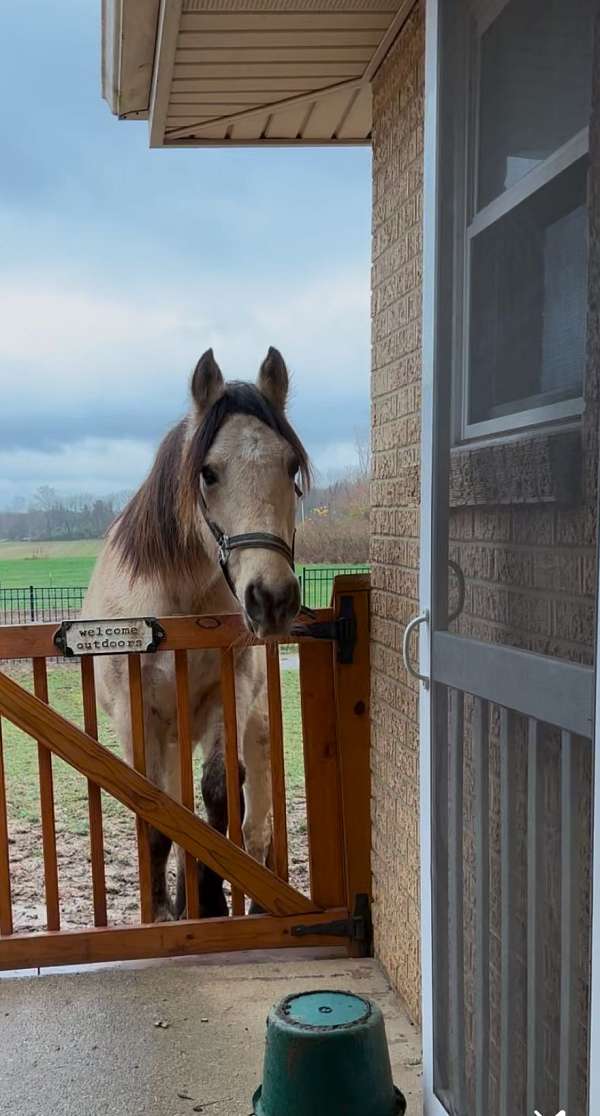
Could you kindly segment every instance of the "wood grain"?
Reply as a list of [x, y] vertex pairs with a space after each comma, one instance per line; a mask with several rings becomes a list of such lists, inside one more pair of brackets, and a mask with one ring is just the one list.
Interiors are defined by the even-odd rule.
[[[346, 877], [348, 892], [348, 906], [353, 909], [357, 894], [371, 894], [371, 815], [370, 730], [369, 586], [369, 575], [348, 575], [335, 577], [333, 595], [334, 611], [339, 614], [342, 596], [351, 596], [357, 625], [357, 637], [352, 664], [341, 664], [336, 657], [335, 676], [337, 735], [339, 745], [346, 860]], [[360, 953], [360, 944], [352, 952]]]
[[10, 868], [8, 823], [7, 816], [7, 805], [3, 746], [2, 723], [0, 718], [0, 935], [10, 935], [13, 931]]
[[[240, 613], [218, 613], [204, 616], [182, 616], [157, 618], [167, 637], [160, 643], [157, 653], [182, 649], [192, 650], [197, 649], [235, 647], [237, 643], [243, 646], [260, 645], [261, 641], [254, 639], [248, 632]], [[58, 625], [50, 623], [0, 626], [0, 659], [7, 659], [55, 656], [58, 652], [54, 640]], [[333, 614], [331, 608], [315, 610], [315, 622], [331, 620]], [[307, 635], [288, 636], [280, 642], [298, 642], [311, 637]]]
[[[316, 934], [297, 937], [292, 934], [292, 928], [298, 924], [298, 916], [275, 917], [259, 915], [191, 921], [180, 921], [140, 927], [116, 927], [69, 931], [52, 934], [27, 933], [0, 940], [0, 970], [27, 968], [34, 964], [41, 967], [79, 963], [98, 963], [115, 961], [260, 949], [322, 947], [325, 941], [328, 947], [345, 946], [348, 940], [343, 937], [323, 937]], [[347, 911], [343, 908], [317, 913], [307, 913], [302, 916], [301, 924], [318, 926], [331, 920], [347, 919]]]
[[[89, 779], [87, 783], [88, 795], [88, 808], [90, 832], [90, 852], [94, 914], [94, 926], [107, 926], [107, 910], [102, 805], [100, 788]], [[81, 669], [84, 723], [85, 733], [98, 740], [98, 730], [95, 683], [93, 658], [85, 655], [81, 660]]]
[[[40, 804], [44, 866], [45, 896], [48, 930], [58, 930], [60, 926], [60, 913], [56, 840], [56, 834], [52, 758], [51, 754], [44, 745], [41, 739], [36, 737], [38, 748], [38, 761], [40, 792]], [[42, 658], [33, 658], [34, 693], [41, 702], [48, 703], [48, 690], [46, 661]]]
[[[142, 775], [146, 775], [145, 734], [141, 661], [139, 654], [130, 654], [128, 658], [128, 669], [133, 766]], [[150, 837], [148, 823], [136, 813], [141, 921], [147, 923], [151, 922], [153, 918]]]
[[315, 641], [301, 645], [299, 653], [300, 673], [300, 689], [303, 735], [308, 843], [312, 899], [321, 907], [341, 906], [346, 900], [343, 822], [334, 687], [334, 648], [331, 643]]
[[287, 821], [283, 725], [279, 652], [279, 646], [275, 643], [268, 643], [265, 648], [266, 652], [267, 679], [272, 797], [273, 835], [272, 849], [273, 865], [276, 874], [279, 878], [287, 881], [289, 877]]

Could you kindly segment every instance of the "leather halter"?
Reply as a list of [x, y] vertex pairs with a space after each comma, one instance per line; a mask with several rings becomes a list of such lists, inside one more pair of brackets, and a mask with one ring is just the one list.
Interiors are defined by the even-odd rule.
[[232, 551], [239, 549], [268, 549], [279, 553], [283, 555], [291, 568], [295, 572], [294, 546], [295, 532], [291, 548], [282, 537], [266, 532], [248, 532], [235, 535], [227, 535], [209, 518], [207, 505], [203, 493], [200, 493], [201, 503], [206, 523], [218, 546], [218, 558], [220, 567], [231, 592], [238, 599], [236, 590], [228, 568], [228, 564]]

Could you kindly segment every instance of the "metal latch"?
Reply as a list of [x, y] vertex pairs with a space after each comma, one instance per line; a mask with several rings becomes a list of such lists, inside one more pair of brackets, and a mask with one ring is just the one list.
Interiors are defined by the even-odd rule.
[[372, 938], [372, 926], [369, 896], [361, 893], [356, 896], [354, 911], [350, 918], [331, 921], [314, 925], [302, 924], [291, 927], [291, 936], [300, 937], [315, 935], [320, 936], [344, 937], [361, 944], [366, 956], [370, 953]]
[[357, 637], [357, 626], [352, 597], [342, 595], [340, 601], [340, 614], [335, 620], [302, 625], [295, 625], [292, 629], [292, 635], [298, 635], [335, 642], [337, 646], [337, 659], [342, 664], [352, 663]]

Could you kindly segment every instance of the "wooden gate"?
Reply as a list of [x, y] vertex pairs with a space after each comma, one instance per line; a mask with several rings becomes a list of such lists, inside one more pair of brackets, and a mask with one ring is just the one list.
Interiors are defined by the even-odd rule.
[[[266, 645], [273, 811], [273, 871], [259, 864], [244, 851], [241, 827], [235, 694], [235, 643], [246, 634], [240, 615], [159, 619], [166, 636], [155, 654], [174, 654], [182, 802], [169, 796], [146, 777], [141, 659], [137, 652], [128, 655], [134, 766], [130, 766], [99, 742], [92, 654], [80, 658], [84, 730], [49, 706], [47, 660], [56, 656], [56, 623], [0, 628], [0, 660], [33, 660], [33, 693], [16, 682], [6, 665], [0, 676], [0, 970], [287, 946], [344, 945], [356, 955], [369, 947], [370, 835], [368, 579], [363, 575], [336, 578], [331, 608], [319, 610], [295, 639], [298, 644], [306, 801], [306, 824], [310, 885], [307, 896], [289, 884], [283, 730], [279, 648], [272, 643]], [[13, 925], [7, 791], [2, 745], [2, 717], [37, 740], [46, 928], [38, 932], [21, 932]], [[220, 652], [229, 820], [229, 836], [222, 836], [196, 815], [188, 687], [188, 651], [213, 648]], [[62, 929], [52, 758], [58, 756], [87, 779], [93, 925], [77, 930]], [[110, 925], [108, 920], [102, 809], [102, 791], [121, 802], [136, 815], [140, 917], [137, 925]], [[189, 919], [151, 924], [149, 825], [163, 832], [185, 851]], [[231, 918], [198, 919], [197, 889], [192, 885], [199, 860], [231, 883]], [[246, 897], [254, 899], [268, 914], [246, 916]]]

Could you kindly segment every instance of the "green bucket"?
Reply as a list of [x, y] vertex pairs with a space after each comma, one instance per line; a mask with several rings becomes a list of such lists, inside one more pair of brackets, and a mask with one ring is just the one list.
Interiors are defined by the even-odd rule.
[[253, 1097], [254, 1116], [317, 1116], [320, 1112], [332, 1116], [403, 1116], [406, 1110], [406, 1100], [393, 1083], [383, 1017], [380, 1009], [374, 1002], [348, 992], [330, 991], [315, 991], [288, 996], [272, 1009], [267, 1020], [267, 1034], [262, 1085]]

